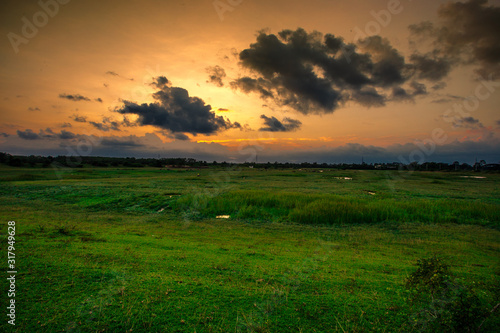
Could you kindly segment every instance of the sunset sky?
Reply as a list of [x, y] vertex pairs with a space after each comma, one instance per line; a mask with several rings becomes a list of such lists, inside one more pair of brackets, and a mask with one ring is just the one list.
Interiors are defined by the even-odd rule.
[[159, 157], [189, 157], [210, 161], [268, 161], [351, 162], [436, 161], [473, 163], [476, 158], [492, 163], [500, 163], [500, 1], [334, 0], [124, 0], [118, 1], [66, 0], [18, 1], [8, 0], [1, 3], [0, 83], [0, 151], [12, 154]]

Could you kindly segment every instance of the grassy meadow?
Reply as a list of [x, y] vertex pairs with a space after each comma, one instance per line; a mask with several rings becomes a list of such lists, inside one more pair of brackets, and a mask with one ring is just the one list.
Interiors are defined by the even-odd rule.
[[[500, 301], [500, 173], [420, 172], [333, 170], [268, 170], [241, 168], [224, 169], [94, 168], [69, 169], [35, 168], [15, 168], [0, 166], [0, 216], [4, 226], [0, 235], [3, 252], [7, 252], [7, 221], [16, 220], [16, 326], [9, 325], [3, 310], [0, 332], [394, 332], [447, 331], [435, 325], [436, 320], [454, 312], [455, 298], [480, 317], [473, 326], [481, 332], [494, 332], [500, 325], [499, 310], [490, 312]], [[404, 282], [417, 268], [417, 260], [434, 256], [446, 262], [456, 284], [445, 293], [432, 295], [419, 301]], [[3, 296], [8, 290], [7, 280], [3, 277], [0, 284]], [[2, 297], [2, 309], [6, 309], [7, 299]]]

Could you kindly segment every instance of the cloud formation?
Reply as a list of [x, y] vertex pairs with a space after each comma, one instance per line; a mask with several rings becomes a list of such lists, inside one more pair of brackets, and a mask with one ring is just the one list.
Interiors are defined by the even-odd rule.
[[438, 79], [447, 73], [453, 65], [462, 64], [471, 64], [475, 65], [478, 73], [486, 78], [492, 75], [497, 79], [500, 72], [500, 25], [500, 8], [488, 5], [488, 0], [471, 0], [464, 2], [449, 2], [441, 6], [438, 12], [439, 22], [436, 24], [428, 21], [409, 26], [414, 38], [422, 40], [429, 39], [433, 47], [432, 51], [424, 56], [416, 55], [415, 62], [418, 66], [419, 75], [427, 78]]
[[299, 120], [289, 118], [285, 117], [281, 122], [273, 116], [272, 117], [268, 117], [263, 114], [259, 117], [264, 120], [265, 127], [260, 128], [259, 131], [280, 132], [289, 132], [294, 131], [299, 129], [302, 124]]
[[125, 121], [125, 117], [123, 123], [118, 122], [120, 121], [113, 120], [108, 117], [103, 117], [103, 118], [102, 122], [98, 122], [90, 121], [88, 123], [97, 129], [103, 131], [107, 131], [105, 132], [112, 130], [116, 131], [120, 131], [120, 125], [129, 121]]
[[[118, 77], [119, 77], [126, 80], [134, 81], [134, 79], [132, 78], [128, 78], [124, 77], [121, 75], [113, 71], [108, 71], [104, 74], [113, 76]], [[106, 87], [106, 84], [105, 85]]]
[[79, 94], [70, 94], [62, 93], [58, 95], [60, 98], [67, 99], [73, 101], [91, 101], [91, 99], [87, 97], [83, 96]]
[[55, 133], [49, 128], [44, 130], [40, 130], [38, 134], [34, 132], [30, 129], [27, 129], [23, 131], [18, 130], [17, 133], [18, 137], [25, 140], [30, 140], [51, 139], [59, 139], [66, 140], [73, 139], [77, 137], [77, 135], [69, 131], [63, 130], [59, 133]]
[[454, 127], [459, 128], [466, 128], [473, 129], [480, 128], [484, 128], [484, 125], [477, 119], [473, 117], [469, 116], [470, 117], [464, 117], [457, 119], [452, 123]]
[[31, 129], [27, 129], [23, 131], [17, 130], [17, 135], [21, 138], [27, 140], [35, 140], [40, 138], [40, 136], [32, 131]]
[[238, 122], [232, 123], [226, 118], [215, 115], [210, 105], [206, 105], [204, 101], [197, 97], [191, 97], [186, 89], [178, 87], [172, 87], [170, 82], [166, 77], [160, 76], [155, 79], [152, 85], [160, 90], [153, 93], [154, 103], [148, 103], [138, 104], [128, 101], [123, 101], [123, 106], [115, 111], [124, 114], [135, 114], [139, 116], [137, 122], [141, 125], [151, 125], [163, 129], [168, 130], [173, 133], [190, 133], [194, 135], [200, 134], [211, 135], [223, 130], [242, 127]]
[[[260, 31], [256, 42], [239, 54], [241, 66], [251, 71], [252, 75], [241, 77], [231, 82], [231, 87], [247, 93], [258, 93], [263, 100], [273, 100], [277, 105], [289, 107], [304, 114], [315, 113], [331, 113], [348, 101], [352, 101], [368, 107], [384, 106], [387, 101], [409, 99], [426, 93], [425, 86], [415, 81], [416, 67], [430, 71], [433, 64], [421, 58], [415, 58], [415, 64], [406, 62], [401, 53], [392, 46], [388, 40], [379, 36], [371, 36], [359, 41], [358, 44], [347, 43], [340, 37], [315, 31], [309, 33], [299, 27], [296, 31], [284, 30], [275, 35]], [[426, 72], [426, 75], [422, 74], [417, 78], [432, 80], [436, 79]]]
[[206, 82], [212, 83], [219, 87], [223, 87], [224, 85], [223, 80], [226, 76], [225, 70], [221, 67], [217, 65], [215, 66], [207, 67], [206, 70], [209, 75], [209, 80]]
[[75, 122], [79, 122], [83, 123], [87, 122], [87, 117], [78, 115], [74, 114], [76, 115], [71, 116], [70, 118], [74, 120]]

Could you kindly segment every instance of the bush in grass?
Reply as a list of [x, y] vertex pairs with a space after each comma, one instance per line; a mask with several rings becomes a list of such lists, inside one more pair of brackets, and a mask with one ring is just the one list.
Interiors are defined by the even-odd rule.
[[420, 292], [427, 292], [433, 295], [437, 292], [449, 287], [451, 276], [448, 265], [439, 257], [434, 256], [430, 258], [420, 259], [417, 262], [417, 270], [408, 277], [406, 281], [406, 286]]
[[483, 325], [490, 314], [490, 305], [486, 299], [487, 295], [479, 295], [472, 286], [467, 286], [452, 275], [447, 264], [439, 257], [434, 256], [430, 258], [418, 260], [417, 265], [417, 270], [406, 279], [406, 286], [410, 291], [410, 305], [412, 309], [411, 321], [414, 329], [421, 332], [480, 332]]

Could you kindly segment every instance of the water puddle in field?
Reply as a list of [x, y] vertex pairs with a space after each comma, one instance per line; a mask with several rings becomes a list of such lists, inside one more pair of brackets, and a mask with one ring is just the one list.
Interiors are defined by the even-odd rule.
[[480, 179], [484, 179], [488, 177], [478, 176], [458, 176], [461, 178], [467, 178]]

